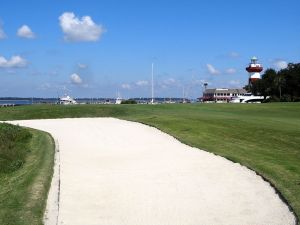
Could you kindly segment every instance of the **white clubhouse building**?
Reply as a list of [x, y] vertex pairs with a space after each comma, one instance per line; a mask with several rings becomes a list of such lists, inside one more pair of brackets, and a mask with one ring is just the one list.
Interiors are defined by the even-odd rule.
[[212, 89], [206, 89], [203, 94], [202, 101], [205, 102], [228, 102], [234, 97], [244, 96], [247, 92], [245, 89], [237, 89], [219, 88], [216, 88]]

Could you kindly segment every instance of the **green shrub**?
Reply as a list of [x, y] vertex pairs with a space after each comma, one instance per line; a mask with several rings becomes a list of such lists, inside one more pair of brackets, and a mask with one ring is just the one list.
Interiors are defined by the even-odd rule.
[[121, 104], [137, 104], [137, 103], [134, 99], [131, 99], [127, 100], [122, 100]]

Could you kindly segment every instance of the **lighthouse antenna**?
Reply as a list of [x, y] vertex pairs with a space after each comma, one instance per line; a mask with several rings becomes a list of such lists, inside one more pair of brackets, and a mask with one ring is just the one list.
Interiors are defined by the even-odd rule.
[[183, 84], [183, 100], [182, 100], [184, 104], [185, 98], [185, 88]]

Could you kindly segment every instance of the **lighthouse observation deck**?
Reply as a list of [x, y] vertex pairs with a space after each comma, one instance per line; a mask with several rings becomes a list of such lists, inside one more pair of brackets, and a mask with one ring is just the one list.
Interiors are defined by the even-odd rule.
[[259, 64], [250, 64], [247, 68], [246, 66], [246, 70], [250, 73], [252, 73], [259, 72], [259, 73], [263, 71], [263, 67]]
[[255, 57], [254, 56], [251, 60], [251, 61], [248, 67], [246, 67], [246, 70], [250, 73], [259, 73], [263, 71], [263, 69], [262, 65], [258, 63], [258, 59]]

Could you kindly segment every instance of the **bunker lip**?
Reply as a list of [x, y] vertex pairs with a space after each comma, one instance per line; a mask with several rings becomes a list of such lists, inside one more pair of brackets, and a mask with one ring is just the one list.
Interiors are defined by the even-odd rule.
[[73, 118], [71, 119], [58, 119], [13, 121], [12, 123], [47, 131], [59, 142], [61, 174], [60, 192], [60, 208], [58, 223], [73, 224], [97, 224], [101, 222], [107, 224], [132, 224], [136, 223], [145, 224], [243, 224], [295, 224], [296, 218], [280, 197], [280, 193], [276, 190], [260, 176], [245, 167], [221, 157], [183, 144], [174, 138], [154, 128], [139, 123], [110, 118]]

